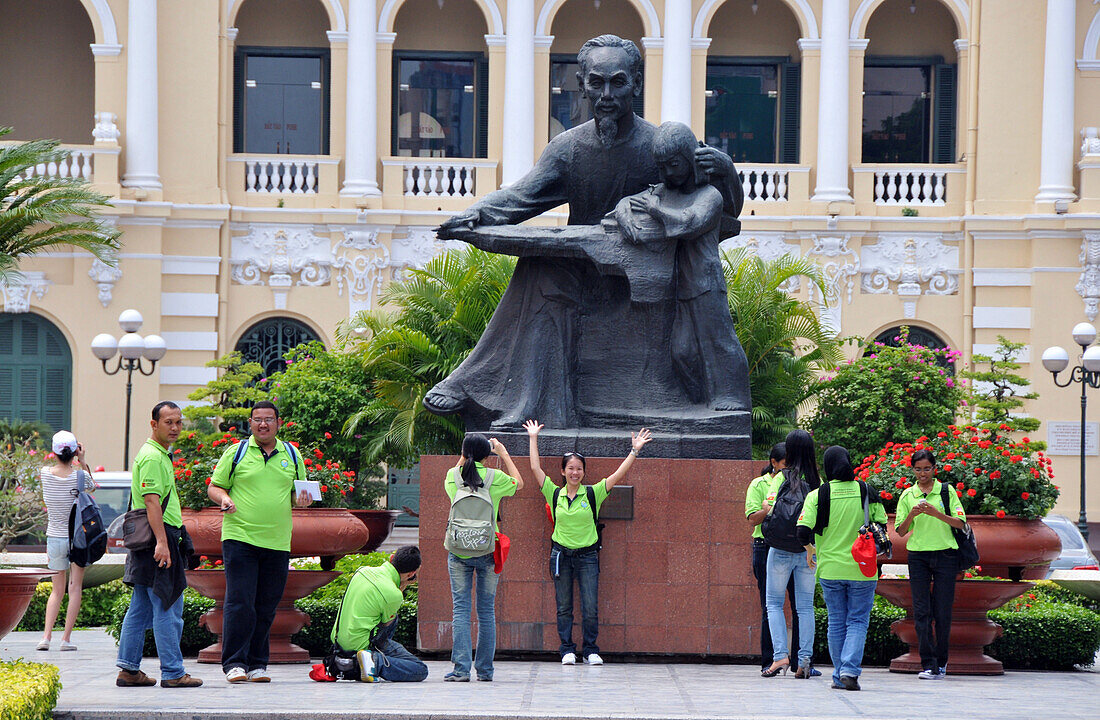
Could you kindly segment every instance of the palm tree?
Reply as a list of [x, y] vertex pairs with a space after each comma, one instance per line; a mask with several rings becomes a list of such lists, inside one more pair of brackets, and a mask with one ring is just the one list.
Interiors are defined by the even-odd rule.
[[750, 388], [753, 405], [752, 421], [754, 451], [766, 454], [771, 445], [780, 441], [795, 425], [798, 407], [811, 396], [819, 373], [833, 368], [843, 359], [839, 343], [833, 331], [821, 323], [812, 304], [793, 297], [783, 289], [793, 279], [804, 278], [818, 288], [821, 295], [825, 296], [824, 279], [818, 266], [811, 261], [787, 255], [771, 261], [765, 261], [742, 248], [722, 253], [730, 310], [740, 341], [748, 359]]
[[448, 376], [468, 355], [481, 336], [511, 278], [516, 259], [470, 248], [446, 252], [433, 259], [422, 269], [410, 271], [409, 278], [391, 284], [383, 294], [379, 304], [396, 308], [396, 312], [361, 312], [339, 327], [338, 336], [359, 356], [374, 381], [374, 399], [347, 421], [345, 434], [370, 436], [365, 459], [369, 462], [385, 462], [398, 467], [408, 467], [423, 454], [457, 454], [466, 429], [458, 416], [437, 416], [424, 409], [422, 399], [433, 386]]
[[[74, 246], [86, 250], [102, 261], [113, 266], [120, 233], [97, 217], [98, 209], [109, 206], [109, 198], [90, 189], [82, 179], [54, 177], [35, 173], [35, 167], [62, 160], [67, 154], [56, 140], [35, 140], [27, 142], [0, 147], [0, 282], [16, 273], [20, 259], [61, 246]], [[0, 139], [12, 129], [0, 126]]]

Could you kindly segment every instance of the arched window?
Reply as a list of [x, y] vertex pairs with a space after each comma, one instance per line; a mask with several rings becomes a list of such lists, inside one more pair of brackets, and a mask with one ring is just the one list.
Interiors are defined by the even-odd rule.
[[245, 361], [256, 362], [262, 366], [267, 376], [285, 370], [286, 364], [283, 356], [289, 350], [301, 344], [320, 339], [314, 331], [301, 321], [283, 317], [277, 317], [261, 321], [248, 329], [237, 343], [235, 349], [241, 353]]
[[71, 424], [72, 362], [69, 346], [59, 329], [45, 318], [29, 313], [0, 315], [0, 417], [15, 420], [44, 422], [55, 430], [68, 429]]
[[[912, 345], [919, 345], [938, 350], [948, 348], [947, 343], [932, 331], [916, 326], [908, 326], [908, 342]], [[901, 343], [896, 339], [901, 336], [902, 326], [895, 326], [880, 333], [874, 341], [896, 348]], [[954, 363], [945, 359], [941, 359], [939, 364], [954, 373], [955, 369]], [[865, 355], [873, 352], [873, 347], [865, 351]]]

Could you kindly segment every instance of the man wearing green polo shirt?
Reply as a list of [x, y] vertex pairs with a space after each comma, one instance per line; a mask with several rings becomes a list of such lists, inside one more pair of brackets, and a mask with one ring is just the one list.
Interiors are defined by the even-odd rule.
[[142, 687], [155, 685], [157, 681], [140, 670], [146, 630], [152, 627], [160, 663], [162, 687], [179, 688], [202, 686], [202, 681], [185, 673], [180, 645], [183, 627], [183, 591], [186, 586], [184, 573], [187, 561], [181, 543], [184, 534], [179, 500], [169, 448], [178, 438], [182, 425], [182, 414], [177, 404], [163, 400], [152, 409], [151, 436], [137, 453], [132, 468], [131, 510], [145, 508], [149, 526], [155, 539], [154, 548], [129, 550], [123, 579], [132, 589], [131, 601], [122, 624], [116, 665], [120, 668], [115, 684], [120, 687]]
[[276, 439], [280, 423], [276, 406], [267, 400], [253, 406], [250, 417], [251, 436], [243, 453], [238, 456], [239, 446], [230, 444], [217, 463], [208, 492], [209, 496], [224, 512], [221, 537], [226, 580], [222, 643], [222, 666], [228, 682], [271, 682], [267, 672], [269, 631], [287, 581], [291, 540], [291, 509], [293, 504], [303, 507], [310, 504], [309, 492], [303, 491], [295, 497], [294, 480], [307, 478], [302, 458], [290, 444]]

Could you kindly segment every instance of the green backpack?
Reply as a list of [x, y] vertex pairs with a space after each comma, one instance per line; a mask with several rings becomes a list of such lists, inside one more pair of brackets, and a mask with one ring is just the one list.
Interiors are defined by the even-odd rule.
[[490, 492], [496, 470], [489, 468], [486, 472], [484, 484], [476, 490], [472, 490], [460, 482], [456, 482], [455, 494], [450, 507], [444, 541], [445, 548], [453, 554], [468, 557], [478, 557], [493, 553], [495, 546], [495, 535], [492, 498]]

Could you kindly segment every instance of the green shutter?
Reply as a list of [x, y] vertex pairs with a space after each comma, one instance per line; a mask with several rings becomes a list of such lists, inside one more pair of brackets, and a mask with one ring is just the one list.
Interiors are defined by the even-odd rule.
[[0, 316], [0, 356], [3, 360], [0, 369], [0, 418], [29, 421], [44, 421], [56, 430], [69, 427], [71, 420], [71, 402], [72, 368], [69, 346], [61, 332], [45, 318], [29, 313]]
[[798, 164], [800, 156], [801, 65], [797, 63], [780, 63], [780, 106], [778, 162], [788, 164]]
[[16, 416], [15, 409], [14, 379], [15, 373], [13, 368], [9, 367], [0, 367], [0, 419], [11, 419]]
[[484, 59], [480, 59], [476, 66], [477, 100], [477, 118], [476, 127], [475, 158], [486, 158], [488, 146], [488, 119], [489, 93], [488, 62]]
[[957, 66], [953, 64], [940, 64], [935, 66], [933, 105], [933, 163], [947, 164], [956, 162], [956, 116], [957, 94]]
[[42, 386], [42, 399], [43, 411], [41, 419], [55, 429], [68, 427], [68, 416], [71, 403], [71, 383], [69, 379], [70, 371], [66, 368], [59, 368], [47, 367], [45, 371]]

